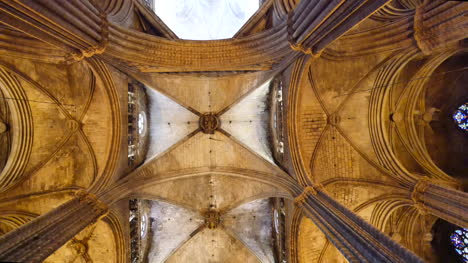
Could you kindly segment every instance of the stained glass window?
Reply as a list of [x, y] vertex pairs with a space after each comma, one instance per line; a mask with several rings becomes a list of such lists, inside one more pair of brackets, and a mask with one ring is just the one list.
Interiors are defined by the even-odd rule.
[[468, 229], [464, 228], [464, 229], [455, 230], [455, 232], [450, 236], [451, 240], [456, 252], [463, 258], [463, 262], [468, 263]]
[[465, 103], [459, 107], [453, 115], [453, 118], [457, 124], [462, 130], [467, 131], [468, 131], [468, 103]]

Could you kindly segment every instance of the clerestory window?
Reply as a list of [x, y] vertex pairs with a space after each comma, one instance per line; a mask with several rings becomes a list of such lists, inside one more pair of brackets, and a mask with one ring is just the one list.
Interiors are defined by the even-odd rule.
[[456, 123], [460, 129], [465, 130], [463, 131], [468, 131], [468, 103], [465, 103], [458, 108], [453, 115], [453, 118]]
[[464, 263], [468, 263], [468, 229], [465, 228], [463, 229], [454, 230], [456, 231], [450, 237], [455, 250], [462, 258]]

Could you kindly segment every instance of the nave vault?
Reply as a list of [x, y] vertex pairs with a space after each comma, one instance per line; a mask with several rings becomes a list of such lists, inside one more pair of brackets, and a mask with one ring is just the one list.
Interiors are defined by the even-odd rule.
[[112, 0], [0, 0], [0, 261], [10, 262], [294, 262], [468, 262], [468, 241], [453, 241], [468, 225], [468, 114], [467, 69], [468, 3], [462, 1], [428, 0], [238, 0], [212, 1]]

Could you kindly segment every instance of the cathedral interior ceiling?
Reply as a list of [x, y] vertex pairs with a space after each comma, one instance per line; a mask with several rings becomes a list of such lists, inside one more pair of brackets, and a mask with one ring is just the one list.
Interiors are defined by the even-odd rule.
[[186, 76], [182, 77], [170, 76], [163, 76], [147, 82], [151, 85], [147, 90], [149, 97], [151, 110], [149, 128], [152, 137], [157, 139], [151, 141], [148, 160], [166, 150], [181, 139], [195, 132], [198, 126], [200, 116], [206, 113], [213, 113], [220, 117], [220, 128], [227, 132], [265, 158], [272, 162], [271, 151], [269, 144], [269, 110], [267, 106], [269, 98], [270, 83], [267, 81], [263, 83], [259, 82], [263, 80], [263, 74], [249, 73], [216, 77], [202, 77]]
[[299, 262], [327, 262], [340, 263], [347, 262], [346, 260], [333, 245], [329, 242], [324, 234], [320, 232], [318, 228], [311, 220], [307, 218], [303, 218], [300, 223], [299, 232], [299, 242], [298, 246], [299, 258]]
[[[51, 64], [32, 63], [19, 59], [6, 60], [1, 68], [18, 81], [19, 86], [28, 99], [28, 103], [32, 116], [32, 138], [31, 153], [29, 159], [24, 164], [24, 173], [29, 175], [28, 179], [16, 184], [14, 194], [28, 193], [58, 190], [71, 187], [89, 187], [101, 175], [108, 160], [109, 142], [107, 138], [111, 137], [113, 132], [107, 127], [112, 127], [110, 108], [110, 103], [102, 84], [96, 77], [85, 63], [76, 63], [65, 68]], [[59, 177], [49, 177], [49, 173], [63, 174]], [[10, 104], [15, 102], [12, 100], [5, 100]]]
[[[419, 80], [431, 83], [425, 85], [425, 91], [433, 96], [418, 94], [416, 106], [424, 108], [414, 110], [414, 121], [425, 129], [425, 133], [420, 129], [419, 138], [427, 138], [420, 143], [429, 145], [426, 151], [429, 155], [436, 155], [444, 151], [453, 151], [445, 144], [436, 142], [435, 133], [446, 133], [456, 128], [452, 122], [445, 124], [438, 122], [424, 123], [418, 113], [426, 110], [431, 106], [423, 105], [429, 101], [437, 101], [439, 105], [460, 95], [455, 83], [464, 78], [464, 64], [455, 60], [444, 71], [455, 70], [450, 80], [442, 70], [438, 70], [439, 76], [427, 77], [430, 73], [416, 74], [429, 60], [414, 56], [410, 57], [401, 65], [391, 54], [391, 50], [384, 50], [370, 54], [360, 53], [359, 58], [351, 61], [342, 56], [327, 56], [338, 50], [352, 50], [351, 41], [362, 43], [363, 39], [354, 36], [371, 28], [375, 28], [378, 22], [368, 19], [324, 51], [323, 58], [313, 60], [304, 72], [298, 83], [299, 93], [297, 103], [297, 131], [303, 163], [310, 165], [310, 181], [322, 183], [331, 195], [364, 218], [376, 224], [381, 221], [388, 225], [392, 217], [398, 214], [391, 227], [379, 227], [391, 236], [420, 255], [429, 258], [430, 245], [429, 241], [419, 242], [411, 241], [411, 231], [422, 231], [431, 240], [429, 231], [434, 221], [434, 217], [420, 215], [411, 205], [407, 195], [389, 173], [389, 168], [382, 164], [371, 129], [376, 125], [371, 118], [376, 114], [374, 109], [382, 108], [382, 104], [377, 105], [372, 93], [378, 90], [383, 90], [389, 94], [389, 103], [385, 104], [383, 112], [389, 116], [409, 100], [409, 94], [415, 90], [411, 85]], [[299, 237], [299, 262], [343, 262], [333, 245], [328, 244], [324, 235], [313, 230], [312, 222], [308, 219], [303, 219], [309, 223], [302, 222]], [[396, 121], [389, 118], [383, 121], [392, 142], [388, 142], [397, 156], [397, 162], [411, 173], [428, 173], [421, 166], [421, 162], [416, 160], [411, 148], [405, 147], [400, 141], [401, 132], [395, 131], [400, 120], [402, 129], [407, 129], [403, 121], [410, 115], [406, 112], [397, 117]], [[441, 87], [453, 86], [454, 91], [443, 100], [434, 98], [443, 94]], [[461, 144], [465, 139], [456, 144], [459, 151], [463, 151]], [[444, 116], [449, 116], [454, 112], [452, 107]], [[454, 161], [458, 154], [447, 155]], [[432, 128], [431, 125], [444, 125], [437, 129]], [[346, 72], [346, 74], [330, 74], [330, 72]], [[458, 129], [452, 136], [462, 135]], [[434, 64], [426, 67], [435, 70]], [[335, 255], [329, 254], [335, 249]], [[454, 52], [446, 57], [453, 57]], [[407, 220], [402, 215], [409, 215]]]
[[154, 89], [148, 88], [146, 90], [149, 100], [149, 104], [150, 112], [148, 125], [149, 132], [149, 136], [153, 138], [165, 138], [161, 140], [151, 140], [147, 156], [151, 157], [156, 156], [162, 153], [173, 145], [189, 135], [199, 128], [199, 116], [170, 99]]
[[63, 263], [84, 262], [114, 262], [118, 261], [116, 253], [116, 244], [114, 240], [117, 238], [108, 224], [104, 222], [99, 222], [94, 225], [90, 226], [83, 230], [77, 235], [44, 261], [46, 263], [65, 262]]
[[[240, 249], [251, 262], [274, 262], [271, 240], [273, 228], [271, 204], [269, 199], [259, 199], [239, 206], [220, 214], [219, 225], [208, 227], [202, 212], [160, 201], [148, 201], [148, 208], [144, 214], [154, 222], [152, 227], [145, 235], [145, 241], [150, 246], [147, 258], [149, 262], [184, 262], [190, 254], [193, 262], [218, 261], [225, 262], [231, 260], [228, 253], [219, 250]], [[204, 245], [196, 243], [205, 242]], [[205, 247], [202, 251], [199, 247]]]
[[[153, 75], [145, 89], [148, 96], [149, 120], [149, 149], [146, 163], [130, 175], [136, 179], [151, 176], [159, 179], [153, 183], [140, 184], [133, 197], [160, 201], [151, 201], [150, 218], [155, 219], [154, 234], [154, 245], [150, 245], [148, 259], [152, 262], [183, 262], [190, 254], [194, 262], [203, 262], [207, 261], [224, 262], [229, 261], [229, 254], [225, 252], [240, 254], [249, 262], [274, 262], [271, 227], [272, 227], [271, 204], [266, 197], [288, 195], [283, 190], [273, 185], [253, 181], [249, 182], [235, 176], [244, 173], [284, 176], [285, 174], [273, 161], [270, 142], [270, 112], [269, 108], [271, 81], [263, 82], [263, 73], [248, 73], [216, 76], [191, 76]], [[208, 211], [219, 211], [223, 231], [202, 229], [194, 222]], [[200, 129], [203, 115], [212, 112], [218, 116], [220, 124], [211, 134]], [[171, 224], [187, 222], [187, 217], [193, 218], [186, 227], [176, 232], [159, 222], [167, 222]], [[171, 218], [161, 218], [161, 213], [152, 212], [162, 210]], [[200, 249], [204, 241], [209, 241], [210, 246]], [[226, 172], [234, 175], [229, 177]], [[201, 172], [205, 175], [195, 175]], [[205, 254], [207, 248], [211, 251]]]
[[[256, 35], [288, 34], [272, 24], [294, 7], [297, 1], [267, 0], [259, 11], [259, 1], [155, 0], [156, 15], [142, 3], [133, 5], [130, 1], [106, 1], [112, 33], [118, 32], [111, 41], [139, 40], [152, 52], [125, 52], [136, 43], [112, 44], [104, 54], [72, 62], [63, 51], [8, 26], [0, 26], [0, 190], [0, 234], [5, 234], [71, 200], [77, 189], [90, 189], [97, 192], [110, 185], [114, 187], [103, 195], [103, 200], [112, 200], [112, 215], [87, 227], [48, 258], [45, 262], [128, 262], [135, 236], [139, 236], [140, 251], [148, 262], [276, 262], [279, 247], [275, 200], [292, 198], [284, 186], [294, 179], [286, 170], [291, 169], [302, 183], [319, 185], [335, 200], [419, 256], [432, 261], [432, 228], [437, 218], [416, 206], [414, 196], [404, 185], [406, 178], [425, 175], [461, 189], [466, 182], [468, 138], [454, 124], [451, 116], [456, 107], [466, 102], [466, 40], [460, 44], [458, 12], [447, 12], [444, 16], [453, 21], [456, 42], [437, 46], [442, 37], [426, 40], [416, 39], [421, 1], [394, 0], [335, 41], [319, 54], [298, 59], [281, 73], [269, 69], [284, 50], [271, 48], [255, 60], [242, 61], [259, 50], [245, 48], [242, 37]], [[348, 262], [313, 221], [301, 215], [294, 219], [290, 210], [286, 214], [287, 242], [285, 256], [293, 262]], [[128, 198], [140, 202], [138, 234], [131, 231], [132, 214]], [[278, 132], [285, 132], [284, 162], [278, 160]], [[129, 164], [131, 133], [137, 135], [137, 157]], [[144, 96], [135, 91], [136, 102], [130, 103], [129, 83], [139, 83]], [[234, 37], [236, 41], [193, 42], [167, 39], [220, 39]], [[222, 71], [213, 71], [218, 63], [232, 57], [233, 65], [223, 65]], [[206, 57], [207, 65], [200, 65], [200, 58], [211, 48], [216, 55]], [[200, 7], [222, 10], [207, 17]], [[163, 52], [171, 45], [177, 56], [173, 59]], [[186, 24], [205, 26], [204, 34]], [[13, 49], [15, 40], [30, 48]], [[273, 88], [281, 78], [281, 96]], [[423, 24], [435, 23], [431, 17], [422, 17]], [[138, 111], [130, 118], [131, 103]], [[296, 173], [298, 163], [306, 174]]]

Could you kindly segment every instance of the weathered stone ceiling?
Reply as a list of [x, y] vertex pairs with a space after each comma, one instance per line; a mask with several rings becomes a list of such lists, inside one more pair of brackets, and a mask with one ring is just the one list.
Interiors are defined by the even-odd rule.
[[[41, 63], [33, 63], [24, 60], [2, 58], [6, 63], [0, 67], [4, 68], [9, 76], [18, 80], [18, 89], [22, 90], [27, 97], [27, 103], [32, 119], [31, 134], [24, 138], [30, 138], [32, 143], [27, 161], [21, 161], [24, 168], [24, 173], [28, 178], [15, 186], [15, 190], [7, 192], [3, 197], [25, 193], [40, 193], [44, 191], [53, 191], [75, 187], [88, 187], [103, 174], [106, 165], [109, 161], [110, 140], [114, 133], [112, 129], [111, 102], [102, 80], [96, 77], [87, 63], [76, 63], [65, 67], [57, 65]], [[16, 95], [9, 94], [7, 102], [12, 106], [18, 101]], [[27, 149], [12, 149], [19, 152], [28, 153]], [[1, 86], [2, 90], [10, 90], [8, 86]], [[59, 174], [62, 176], [50, 176], [50, 174]], [[20, 127], [12, 125], [16, 130]], [[4, 173], [9, 172], [7, 168]]]
[[[155, 199], [151, 214], [156, 220], [149, 258], [157, 262], [251, 262], [273, 262], [271, 240], [272, 210], [266, 198], [286, 194], [276, 187], [261, 181], [246, 181], [246, 175], [279, 177], [287, 175], [273, 163], [269, 142], [268, 83], [266, 73], [225, 73], [149, 74], [140, 80], [146, 84], [150, 98], [149, 125], [152, 142], [146, 164], [129, 175], [131, 180], [143, 178], [135, 189], [140, 198]], [[417, 61], [407, 67], [394, 63], [399, 58], [394, 51], [419, 52], [422, 44], [407, 35], [416, 35], [415, 7], [423, 1], [398, 0], [386, 6], [333, 44], [300, 73], [301, 94], [296, 109], [299, 115], [296, 119], [301, 155], [312, 182], [322, 184], [332, 197], [406, 246], [420, 254], [427, 253], [429, 231], [424, 224], [432, 218], [424, 217], [414, 208], [408, 191], [402, 191], [395, 179], [388, 176], [389, 171], [381, 165], [371, 133], [373, 109], [387, 107], [371, 100], [374, 91], [386, 89], [390, 84], [386, 70], [401, 73], [395, 80], [407, 82], [425, 61]], [[24, 103], [31, 111], [29, 115], [33, 132], [30, 153], [22, 171], [28, 177], [0, 198], [0, 231], [7, 232], [50, 210], [71, 198], [68, 194], [77, 187], [88, 188], [103, 176], [109, 174], [126, 175], [125, 169], [106, 170], [116, 149], [125, 152], [125, 147], [114, 147], [111, 139], [121, 127], [115, 125], [115, 120], [126, 115], [126, 94], [119, 94], [121, 102], [111, 100], [107, 86], [119, 91], [125, 90], [128, 81], [124, 73], [111, 70], [105, 74], [90, 66], [97, 56], [70, 65], [42, 63], [2, 56], [0, 76], [24, 91], [24, 97], [14, 99]], [[187, 0], [172, 1], [156, 0], [156, 11], [162, 18], [170, 13], [182, 19], [182, 24], [171, 26], [181, 38], [209, 39], [231, 37], [258, 7], [246, 11], [238, 9], [234, 1]], [[122, 241], [108, 223], [101, 222], [83, 231], [47, 260], [55, 262], [116, 262], [116, 240]], [[309, 219], [299, 221], [299, 262], [345, 262], [342, 256]], [[396, 152], [401, 164], [414, 174], [425, 171], [413, 158], [413, 154], [397, 132], [395, 125], [390, 118], [392, 107], [398, 107], [407, 85], [392, 87], [387, 116], [380, 123], [392, 138], [388, 150]], [[200, 115], [207, 113], [220, 114], [221, 128], [212, 134], [193, 133], [198, 127]], [[201, 228], [204, 213], [211, 209], [220, 213], [222, 224], [216, 229]], [[200, 69], [196, 63], [200, 57], [187, 53], [178, 71], [193, 71], [188, 65]], [[165, 72], [166, 68], [152, 68], [153, 58], [165, 53], [153, 48], [156, 53], [140, 66], [142, 70]], [[426, 133], [434, 152], [440, 149], [438, 142]], [[448, 102], [438, 97], [446, 87], [439, 87], [431, 99]], [[51, 48], [46, 61], [53, 62], [57, 50]], [[186, 26], [187, 22], [208, 29], [202, 32]], [[140, 38], [149, 46], [156, 40], [140, 34]], [[294, 1], [275, 1], [275, 6], [290, 4], [291, 9]], [[243, 4], [258, 4], [258, 0], [242, 0]], [[164, 11], [162, 3], [179, 10]], [[112, 111], [118, 103], [125, 112]], [[228, 28], [218, 20], [230, 19]], [[259, 50], [244, 53], [246, 59]], [[443, 159], [451, 154], [436, 153]], [[421, 113], [409, 111], [412, 117]], [[211, 11], [201, 11], [204, 6]], [[121, 125], [126, 130], [125, 120]], [[118, 162], [125, 163], [125, 157]], [[220, 35], [229, 32], [229, 36]]]
[[185, 208], [164, 202], [154, 201], [150, 202], [151, 209], [148, 215], [153, 221], [149, 234], [150, 249], [147, 260], [152, 263], [165, 262], [237, 262], [240, 258], [250, 262], [274, 262], [272, 234], [272, 202], [268, 199], [260, 199], [242, 205], [220, 215], [220, 225], [213, 229], [207, 227], [202, 216], [203, 211], [196, 212], [190, 208]]
[[348, 262], [334, 246], [329, 242], [325, 236], [311, 220], [307, 218], [303, 218], [301, 221], [299, 231], [298, 256], [299, 262], [304, 263], [314, 263], [318, 262], [337, 263], [344, 263]]
[[242, 99], [238, 104], [234, 105], [226, 112], [221, 117], [221, 128], [232, 135], [242, 143], [272, 163], [274, 163], [270, 144], [270, 113], [269, 105], [270, 97], [270, 82], [268, 81]]
[[[156, 220], [149, 258], [150, 262], [186, 262], [189, 257], [191, 262], [230, 262], [242, 259], [248, 262], [273, 262], [272, 206], [267, 197], [284, 196], [280, 189], [258, 182], [227, 175], [226, 172], [237, 174], [263, 174], [267, 176], [284, 176], [284, 172], [275, 164], [271, 155], [270, 142], [270, 113], [269, 109], [270, 91], [270, 81], [265, 81], [262, 73], [245, 73], [215, 76], [189, 76], [153, 75], [152, 79], [146, 81], [150, 106], [149, 117], [150, 153], [145, 164], [131, 175], [137, 178], [149, 174], [161, 179], [159, 183], [142, 185], [136, 197], [162, 201], [152, 201], [151, 216]], [[213, 113], [220, 116], [220, 127], [211, 134], [203, 132], [199, 127], [199, 117], [207, 113]], [[200, 223], [201, 217], [208, 211], [217, 211], [221, 217], [221, 227], [214, 229], [207, 229]], [[205, 171], [203, 176], [182, 176]], [[180, 179], [173, 180], [174, 175], [179, 175]]]
[[[403, 90], [408, 90], [408, 82], [424, 63], [416, 59], [406, 67], [394, 62], [398, 59], [390, 51], [383, 48], [382, 52], [360, 53], [354, 57], [326, 56], [314, 60], [305, 68], [299, 82], [300, 92], [297, 105], [299, 110], [297, 115], [301, 157], [310, 169], [309, 177], [312, 182], [321, 183], [332, 197], [383, 231], [395, 238], [400, 238], [398, 241], [423, 257], [430, 255], [430, 250], [421, 248], [429, 246], [429, 241], [414, 240], [415, 233], [419, 233], [416, 228], [432, 219], [428, 217], [418, 217], [418, 211], [412, 211], [410, 197], [399, 186], [380, 161], [377, 145], [371, 134], [376, 125], [385, 126], [385, 131], [394, 129], [390, 116], [393, 110], [406, 100]], [[344, 262], [344, 258], [309, 219], [302, 219], [298, 236], [299, 251], [298, 258], [299, 262]], [[372, 117], [378, 107], [384, 107], [371, 96], [374, 92], [388, 90], [394, 93], [389, 99], [390, 108], [383, 111], [389, 114], [377, 123]], [[399, 155], [403, 164], [414, 172], [422, 172], [408, 154], [403, 155], [403, 145], [395, 144], [392, 150]], [[407, 220], [400, 220], [392, 230], [385, 229], [385, 225], [392, 211], [399, 211], [407, 208]], [[374, 28], [381, 23], [370, 18], [341, 39], [359, 41], [353, 34], [360, 31], [365, 32], [369, 28]], [[338, 40], [325, 53], [332, 53], [331, 49], [344, 48]], [[393, 71], [397, 76], [394, 84], [388, 79]], [[397, 131], [387, 135], [394, 140], [398, 138]], [[398, 228], [402, 225], [407, 227], [403, 230]], [[361, 37], [360, 44], [365, 41]]]
[[275, 262], [272, 248], [273, 222], [273, 211], [271, 205], [271, 200], [267, 199], [260, 199], [237, 207], [228, 212], [221, 218], [225, 229], [240, 240], [254, 252], [261, 262]]
[[196, 115], [156, 90], [147, 88], [146, 90], [148, 95], [150, 111], [149, 118], [149, 136], [152, 138], [164, 138], [164, 140], [151, 140], [150, 143], [147, 158], [148, 160], [160, 154], [198, 128], [199, 116]]
[[201, 215], [195, 211], [170, 204], [165, 202], [155, 201], [151, 201], [151, 209], [149, 215], [150, 219], [154, 217], [155, 221], [151, 227], [150, 246], [150, 250], [148, 256], [148, 262], [153, 263], [165, 262], [173, 253], [192, 237], [191, 235], [204, 223], [204, 221]]
[[[210, 101], [207, 109], [211, 111], [221, 110], [222, 114], [220, 118], [221, 124], [221, 129], [234, 136], [236, 140], [253, 150], [259, 155], [274, 164], [270, 146], [270, 114], [269, 107], [270, 83], [268, 80], [258, 88], [245, 94], [233, 105], [228, 108], [220, 108], [226, 105], [216, 103], [223, 93], [208, 91]], [[149, 128], [151, 137], [155, 139], [151, 141], [148, 157], [149, 160], [161, 153], [196, 130], [199, 126], [199, 115], [204, 112], [196, 112], [203, 107], [191, 108], [185, 108], [161, 93], [154, 89], [147, 89], [150, 103], [150, 119]], [[227, 81], [218, 81], [213, 84], [223, 85], [229, 87], [237, 84], [241, 85], [245, 83], [239, 83]], [[215, 86], [209, 90], [218, 90], [219, 86]], [[164, 138], [164, 140], [157, 139]]]
[[211, 230], [205, 229], [190, 240], [173, 255], [167, 262], [175, 262], [179, 263], [190, 262], [200, 263], [209, 262], [233, 262], [231, 263], [240, 262], [246, 262], [250, 263], [259, 262], [255, 255], [250, 252], [248, 248], [239, 241], [220, 229]]
[[82, 231], [53, 254], [47, 258], [44, 262], [49, 263], [61, 262], [65, 263], [84, 262], [116, 262], [117, 260], [115, 250], [116, 250], [115, 239], [112, 229], [104, 222], [100, 221], [93, 225], [88, 227]]
[[267, 81], [268, 77], [266, 72], [253, 72], [251, 73], [236, 73], [226, 74], [220, 73], [219, 75], [213, 74], [209, 75], [205, 74], [155, 74], [139, 75], [139, 80], [148, 87], [155, 89], [184, 107], [189, 108], [201, 113], [205, 113], [212, 112], [217, 113], [222, 111], [238, 101], [243, 96]]
[[[1, 74], [0, 88], [7, 99], [2, 101], [10, 106], [16, 116], [7, 123], [9, 129], [14, 129], [16, 134], [31, 141], [31, 148], [12, 149], [24, 155], [29, 152], [29, 159], [23, 160], [17, 157], [7, 161], [19, 163], [24, 166], [23, 178], [0, 196], [0, 230], [10, 231], [38, 216], [46, 213], [72, 198], [72, 192], [79, 188], [87, 188], [109, 175], [108, 165], [113, 159], [110, 152], [121, 146], [110, 143], [118, 130], [115, 121], [121, 112], [113, 112], [111, 108], [120, 102], [113, 101], [109, 93], [109, 87], [93, 69], [92, 64], [84, 61], [68, 65], [62, 64], [58, 65], [2, 56], [0, 68]], [[84, 230], [44, 262], [117, 262], [116, 244], [115, 240], [121, 238], [114, 235], [114, 231], [108, 223], [102, 221]], [[18, 119], [18, 102], [23, 103], [22, 107], [29, 109], [31, 128], [21, 131], [18, 123], [26, 123], [26, 119]], [[118, 75], [112, 75], [116, 84], [123, 79]], [[7, 169], [0, 169], [8, 175], [14, 174]], [[4, 79], [15, 80], [5, 85]], [[17, 94], [24, 94], [23, 99]]]

